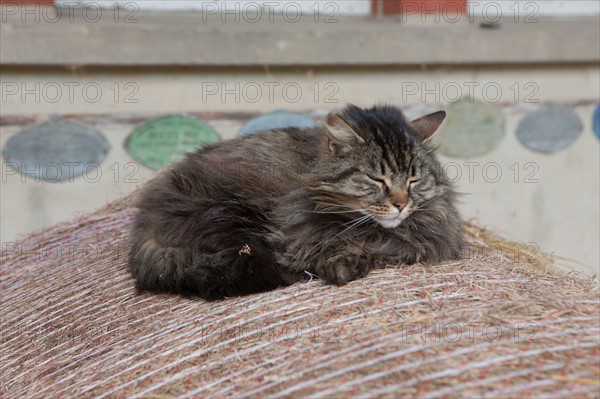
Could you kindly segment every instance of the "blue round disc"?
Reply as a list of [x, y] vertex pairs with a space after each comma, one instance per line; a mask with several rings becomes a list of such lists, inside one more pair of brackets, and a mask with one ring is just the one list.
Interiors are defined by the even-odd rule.
[[600, 139], [600, 104], [598, 104], [594, 113], [593, 118], [593, 129], [597, 137]]
[[280, 129], [289, 127], [304, 128], [316, 127], [316, 123], [313, 119], [302, 114], [283, 110], [278, 110], [273, 112], [258, 116], [248, 120], [244, 126], [243, 125], [238, 134], [242, 136], [268, 130]]
[[573, 143], [581, 133], [582, 129], [582, 125], [581, 121], [575, 112], [570, 108], [566, 106], [558, 104], [548, 104], [524, 117], [517, 127], [517, 136], [523, 145], [532, 150], [545, 153], [554, 153], [567, 147]]

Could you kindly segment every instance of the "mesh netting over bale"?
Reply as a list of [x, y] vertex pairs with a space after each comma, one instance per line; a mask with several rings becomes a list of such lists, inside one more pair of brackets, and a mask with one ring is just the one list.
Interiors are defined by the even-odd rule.
[[[598, 284], [594, 280], [558, 272], [516, 263], [514, 254], [486, 256], [471, 253], [466, 260], [432, 266], [413, 265], [375, 271], [367, 277], [343, 287], [326, 286], [316, 279], [267, 293], [212, 302], [169, 295], [137, 295], [126, 265], [127, 235], [134, 211], [123, 200], [102, 210], [50, 228], [4, 248], [1, 282], [2, 292], [1, 391], [6, 398], [93, 397], [302, 397], [591, 397], [599, 397], [600, 344]], [[465, 231], [477, 248], [483, 248], [493, 240], [489, 234], [468, 224]], [[508, 243], [499, 241], [498, 248], [512, 248]]]

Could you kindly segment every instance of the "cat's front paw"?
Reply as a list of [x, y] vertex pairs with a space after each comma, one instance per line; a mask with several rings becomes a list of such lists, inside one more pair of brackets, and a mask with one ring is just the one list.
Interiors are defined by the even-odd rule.
[[320, 278], [328, 283], [338, 285], [344, 285], [351, 281], [364, 276], [368, 274], [372, 267], [368, 259], [363, 257], [358, 257], [354, 255], [339, 254], [327, 259], [328, 260], [316, 266], [316, 270]]
[[368, 263], [371, 270], [378, 269], [383, 269], [387, 266], [388, 262], [388, 260], [384, 255], [374, 254], [370, 254], [363, 257], [364, 261]]

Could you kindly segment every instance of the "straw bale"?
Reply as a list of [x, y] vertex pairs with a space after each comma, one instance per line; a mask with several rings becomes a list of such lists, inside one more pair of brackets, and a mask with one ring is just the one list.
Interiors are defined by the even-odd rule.
[[3, 249], [1, 276], [1, 394], [7, 398], [93, 397], [103, 398], [238, 397], [497, 397], [600, 397], [600, 310], [597, 280], [549, 269], [550, 259], [542, 254], [520, 254], [518, 243], [511, 243], [466, 222], [465, 233], [475, 249], [460, 261], [441, 264], [388, 267], [343, 287], [326, 286], [316, 278], [267, 293], [212, 302], [169, 295], [137, 294], [126, 264], [128, 231], [134, 214], [126, 198], [99, 211], [47, 228]]

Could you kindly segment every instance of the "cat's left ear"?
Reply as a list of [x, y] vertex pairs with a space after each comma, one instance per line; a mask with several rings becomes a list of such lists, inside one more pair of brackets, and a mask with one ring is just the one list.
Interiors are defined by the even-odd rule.
[[440, 111], [421, 117], [413, 121], [409, 124], [412, 131], [416, 135], [420, 142], [422, 142], [430, 138], [435, 132], [439, 127], [446, 117], [446, 113], [443, 111]]
[[330, 149], [334, 152], [341, 150], [350, 148], [355, 145], [364, 143], [364, 139], [354, 131], [352, 127], [337, 114], [332, 112], [328, 114], [326, 121], [327, 137], [328, 135]]

